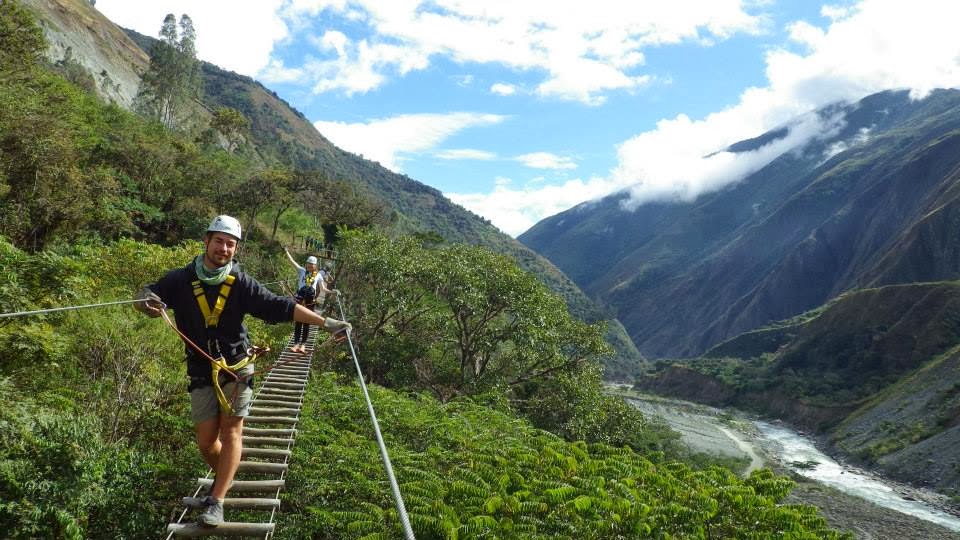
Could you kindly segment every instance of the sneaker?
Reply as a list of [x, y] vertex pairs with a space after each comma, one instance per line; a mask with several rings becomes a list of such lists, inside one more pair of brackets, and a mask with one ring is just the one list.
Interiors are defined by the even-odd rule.
[[209, 504], [203, 512], [197, 519], [197, 524], [206, 527], [214, 527], [223, 523], [224, 521], [224, 514], [223, 501], [210, 497], [207, 499], [213, 499], [211, 504]]

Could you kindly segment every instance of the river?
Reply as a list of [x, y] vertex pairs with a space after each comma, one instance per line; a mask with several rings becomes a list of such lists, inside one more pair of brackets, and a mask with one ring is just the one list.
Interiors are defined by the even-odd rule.
[[[612, 389], [644, 413], [661, 418], [680, 434], [684, 443], [694, 451], [741, 459], [747, 464], [745, 472], [770, 464], [780, 470], [788, 469], [799, 475], [818, 483], [873, 504], [935, 524], [950, 530], [960, 532], [960, 518], [947, 513], [923, 501], [925, 495], [935, 498], [933, 494], [917, 490], [885, 480], [878, 476], [840, 463], [821, 452], [809, 438], [783, 425], [749, 419], [744, 415], [688, 402], [623, 392], [622, 388]], [[919, 536], [902, 535], [916, 538], [940, 538], [924, 534]], [[862, 538], [875, 538], [867, 533]]]
[[822, 453], [808, 438], [786, 427], [760, 421], [753, 421], [762, 436], [761, 444], [773, 445], [780, 463], [800, 475], [879, 505], [938, 524], [953, 531], [960, 531], [960, 519], [923, 502], [905, 498], [900, 492], [904, 487], [895, 488], [893, 483], [882, 479], [876, 476], [841, 464]]

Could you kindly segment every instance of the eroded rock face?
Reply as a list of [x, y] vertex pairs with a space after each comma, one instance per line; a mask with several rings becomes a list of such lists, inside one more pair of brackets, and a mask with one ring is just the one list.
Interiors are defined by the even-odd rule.
[[[24, 4], [32, 10], [43, 29], [49, 45], [47, 56], [53, 62], [63, 61], [67, 56], [87, 69], [95, 82], [97, 92], [103, 97], [127, 109], [131, 108], [134, 99], [138, 92], [141, 76], [149, 65], [149, 57], [124, 32], [95, 9], [91, 3], [83, 0], [23, 0]], [[162, 21], [158, 21], [158, 29]]]

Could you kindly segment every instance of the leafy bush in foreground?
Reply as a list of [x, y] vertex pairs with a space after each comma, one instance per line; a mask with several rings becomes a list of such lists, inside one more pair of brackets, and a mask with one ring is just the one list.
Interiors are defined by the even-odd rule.
[[[665, 461], [655, 455], [648, 458], [631, 450], [601, 444], [571, 443], [532, 427], [527, 422], [462, 399], [444, 404], [422, 395], [410, 397], [375, 387], [372, 395], [417, 539], [491, 538], [516, 539], [558, 538], [595, 539], [606, 538], [850, 538], [831, 530], [812, 507], [780, 504], [793, 483], [764, 469], [742, 480], [726, 469], [715, 467], [697, 471], [682, 463]], [[400, 538], [399, 523], [358, 388], [339, 385], [332, 374], [315, 377], [308, 397], [278, 528], [278, 538]]]

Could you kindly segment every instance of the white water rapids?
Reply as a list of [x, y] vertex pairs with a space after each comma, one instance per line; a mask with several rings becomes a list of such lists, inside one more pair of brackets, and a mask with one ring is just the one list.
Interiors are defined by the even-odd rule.
[[728, 457], [745, 457], [750, 459], [749, 471], [763, 466], [765, 460], [774, 460], [798, 474], [852, 496], [861, 498], [880, 506], [933, 523], [960, 533], [960, 519], [920, 500], [912, 500], [901, 494], [916, 492], [905, 486], [898, 486], [877, 476], [839, 463], [819, 450], [809, 438], [783, 425], [742, 419], [735, 422], [729, 420], [734, 417], [719, 409], [682, 401], [633, 394], [625, 396], [631, 404], [646, 414], [660, 418], [681, 434], [682, 440], [693, 450]]
[[[775, 452], [782, 463], [798, 474], [807, 477], [851, 495], [865, 499], [879, 505], [938, 524], [953, 531], [960, 531], [960, 519], [919, 501], [906, 499], [887, 483], [880, 479], [840, 464], [817, 449], [809, 439], [785, 427], [760, 421], [754, 421], [764, 439], [775, 446]], [[811, 467], [795, 466], [799, 463], [817, 463]]]

